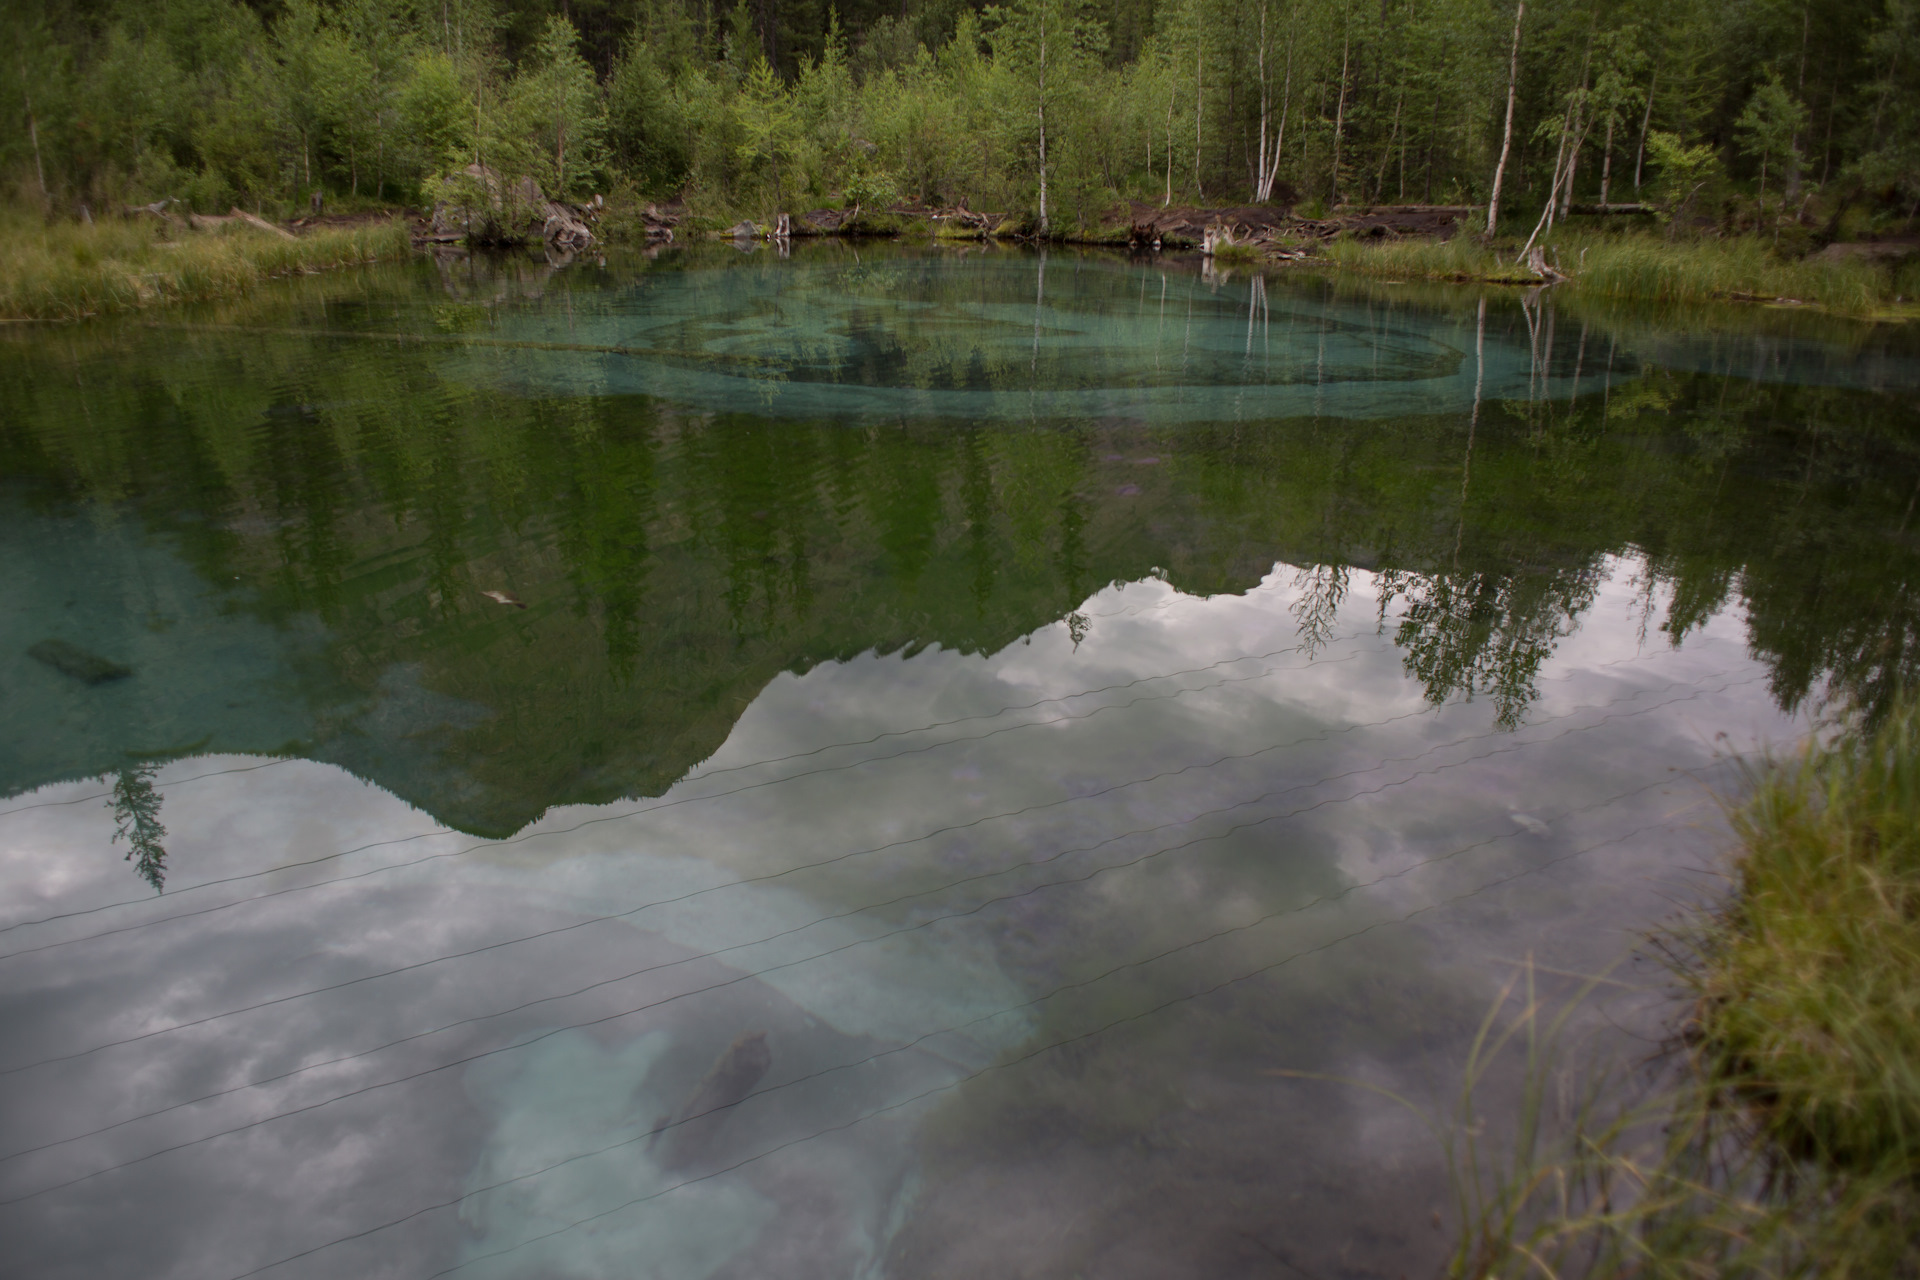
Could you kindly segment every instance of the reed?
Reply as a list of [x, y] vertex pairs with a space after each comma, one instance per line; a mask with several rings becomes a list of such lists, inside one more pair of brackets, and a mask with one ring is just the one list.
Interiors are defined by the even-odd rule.
[[1338, 238], [1325, 246], [1325, 256], [1341, 267], [1383, 276], [1458, 281], [1482, 281], [1512, 275], [1517, 279], [1514, 269], [1472, 236], [1458, 235], [1448, 240], [1404, 239], [1373, 243]]
[[[1749, 762], [1743, 795], [1727, 807], [1739, 846], [1730, 893], [1719, 907], [1690, 914], [1657, 941], [1691, 999], [1670, 1072], [1656, 1086], [1637, 1083], [1629, 1072], [1599, 1073], [1557, 1138], [1541, 1143], [1543, 1091], [1532, 1087], [1520, 1097], [1518, 1131], [1527, 1138], [1499, 1159], [1480, 1160], [1470, 1105], [1454, 1133], [1469, 1155], [1455, 1170], [1463, 1192], [1453, 1276], [1879, 1277], [1920, 1276], [1920, 703], [1905, 699], [1876, 726], [1857, 719], [1787, 756]], [[1539, 1053], [1531, 1028], [1544, 1011], [1530, 998], [1510, 1021], [1529, 1038], [1528, 1078], [1553, 1069], [1556, 1023]], [[1469, 1099], [1491, 1046], [1484, 1028], [1467, 1068]]]
[[[1569, 233], [1555, 237], [1550, 254], [1569, 278], [1564, 287], [1573, 292], [1599, 297], [1670, 302], [1700, 302], [1722, 299], [1799, 302], [1846, 314], [1867, 315], [1886, 308], [1898, 294], [1893, 270], [1858, 260], [1838, 262], [1781, 259], [1761, 240], [1750, 237], [1673, 243], [1651, 234], [1604, 235]], [[1326, 257], [1343, 268], [1396, 277], [1539, 283], [1513, 262], [1468, 236], [1442, 241], [1408, 239], [1377, 244], [1348, 241], [1329, 244]]]
[[291, 240], [242, 225], [210, 231], [189, 231], [152, 220], [46, 224], [37, 217], [16, 212], [0, 216], [0, 232], [9, 246], [0, 259], [0, 319], [72, 319], [180, 302], [205, 301], [244, 293], [266, 279], [402, 257], [411, 251], [409, 234], [400, 220], [351, 228], [315, 230]]
[[1738, 1091], [1773, 1141], [1799, 1157], [1863, 1173], [1890, 1169], [1920, 1176], [1920, 703], [1902, 701], [1871, 733], [1857, 728], [1807, 744], [1791, 759], [1763, 761], [1750, 769], [1748, 798], [1730, 813], [1743, 847], [1736, 891], [1722, 912], [1687, 936], [1697, 960], [1682, 971], [1698, 994], [1697, 1035], [1710, 1078]]

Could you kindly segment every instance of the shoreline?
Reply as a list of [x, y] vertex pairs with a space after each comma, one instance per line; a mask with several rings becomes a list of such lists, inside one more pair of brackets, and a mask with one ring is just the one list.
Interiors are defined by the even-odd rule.
[[[1722, 798], [1737, 842], [1720, 902], [1694, 907], [1649, 939], [1683, 1006], [1669, 1025], [1668, 1068], [1650, 1085], [1634, 1071], [1575, 1062], [1538, 1068], [1543, 1079], [1566, 1064], [1585, 1080], [1579, 1112], [1547, 1150], [1524, 1148], [1486, 1173], [1457, 1174], [1464, 1205], [1449, 1275], [1460, 1280], [1529, 1275], [1540, 1265], [1576, 1274], [1871, 1277], [1920, 1275], [1920, 921], [1920, 703], [1902, 699], [1875, 725], [1861, 712], [1792, 751], [1745, 762], [1743, 794]], [[1533, 1004], [1513, 1024], [1528, 1037], [1545, 1013]], [[1470, 1130], [1454, 1138], [1472, 1158], [1476, 1135]], [[1519, 1125], [1542, 1123], [1523, 1101]], [[1481, 1063], [1468, 1063], [1469, 1094]]]
[[0, 260], [0, 323], [25, 324], [73, 321], [179, 304], [212, 301], [244, 295], [264, 281], [400, 259], [414, 253], [412, 238], [399, 214], [313, 227], [297, 234], [270, 223], [233, 219], [210, 229], [196, 229], [183, 219], [102, 219], [97, 222], [46, 225], [17, 216], [5, 228], [14, 245]]
[[[1840, 245], [1799, 260], [1780, 258], [1756, 237], [1670, 242], [1646, 232], [1562, 232], [1549, 247], [1559, 278], [1542, 279], [1504, 258], [1518, 246], [1457, 232], [1461, 210], [1428, 206], [1364, 208], [1320, 221], [1258, 207], [1157, 210], [1142, 206], [1131, 211], [1132, 222], [1042, 237], [1004, 215], [933, 209], [818, 210], [794, 220], [790, 240], [838, 239], [1071, 246], [1153, 256], [1199, 252], [1217, 267], [1261, 271], [1306, 268], [1400, 281], [1554, 289], [1596, 299], [1680, 304], [1711, 303], [1807, 310], [1875, 323], [1908, 323], [1920, 318], [1920, 245]], [[13, 253], [0, 262], [0, 324], [66, 321], [243, 295], [262, 281], [443, 251], [512, 252], [530, 249], [444, 243], [420, 232], [417, 212], [398, 209], [287, 227], [234, 216], [209, 229], [192, 229], [185, 220], [149, 218], [35, 226], [16, 214]], [[600, 247], [634, 250], [674, 243], [659, 228], [679, 229], [688, 240], [772, 243], [771, 228], [744, 219], [725, 226], [721, 217], [647, 208], [607, 208]], [[1191, 233], [1202, 223], [1226, 235], [1211, 251]], [[1444, 240], [1415, 230], [1456, 232]], [[728, 233], [752, 225], [752, 236]]]

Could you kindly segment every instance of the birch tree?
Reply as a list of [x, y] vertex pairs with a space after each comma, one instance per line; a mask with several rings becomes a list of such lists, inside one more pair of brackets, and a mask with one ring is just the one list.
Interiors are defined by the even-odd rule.
[[1020, 107], [1034, 126], [1036, 168], [1038, 177], [1038, 226], [1043, 234], [1049, 230], [1050, 135], [1058, 135], [1061, 115], [1079, 85], [1086, 83], [1106, 42], [1105, 27], [1088, 15], [1083, 0], [1016, 0], [1011, 4], [987, 9], [994, 55], [1023, 100]]

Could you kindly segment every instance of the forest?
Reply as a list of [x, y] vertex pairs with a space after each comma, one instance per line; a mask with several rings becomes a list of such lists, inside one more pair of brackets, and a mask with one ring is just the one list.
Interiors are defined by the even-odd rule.
[[1488, 224], [1529, 222], [1542, 208], [1636, 204], [1691, 225], [1749, 229], [1847, 217], [1885, 227], [1920, 211], [1920, 5], [1911, 0], [1623, 0], [1253, 0], [1231, 5], [1198, 0], [888, 0], [83, 0], [59, 5], [24, 0], [0, 88], [16, 126], [0, 131], [0, 171], [15, 204], [61, 219], [167, 198], [212, 213], [237, 205], [283, 217], [321, 192], [331, 210], [432, 204], [459, 170], [478, 162], [562, 199], [682, 200], [694, 216], [766, 215], [780, 209], [938, 203], [1005, 212], [1030, 229], [1059, 235], [1095, 225], [1121, 203], [1231, 205], [1272, 202], [1309, 211], [1378, 203], [1492, 206]]

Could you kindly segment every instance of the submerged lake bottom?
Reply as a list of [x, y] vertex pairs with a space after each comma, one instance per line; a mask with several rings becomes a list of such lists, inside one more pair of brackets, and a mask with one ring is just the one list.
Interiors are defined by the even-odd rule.
[[[1656, 1055], [1672, 1006], [1640, 935], [1720, 892], [1739, 754], [1791, 743], [1837, 705], [1885, 706], [1914, 655], [1920, 365], [1900, 332], [1778, 314], [1579, 312], [1546, 293], [1498, 294], [1227, 274], [1107, 256], [832, 245], [746, 255], [722, 248], [567, 263], [453, 258], [297, 282], [234, 305], [4, 337], [0, 437], [0, 716], [0, 1222], [18, 1275], [110, 1277], [1379, 1277], [1435, 1273], [1460, 1225], [1442, 1145], [1475, 1033], [1517, 983], [1579, 1003], [1576, 1066]], [[1478, 1100], [1496, 1148], [1525, 1066], [1502, 1060]]]

